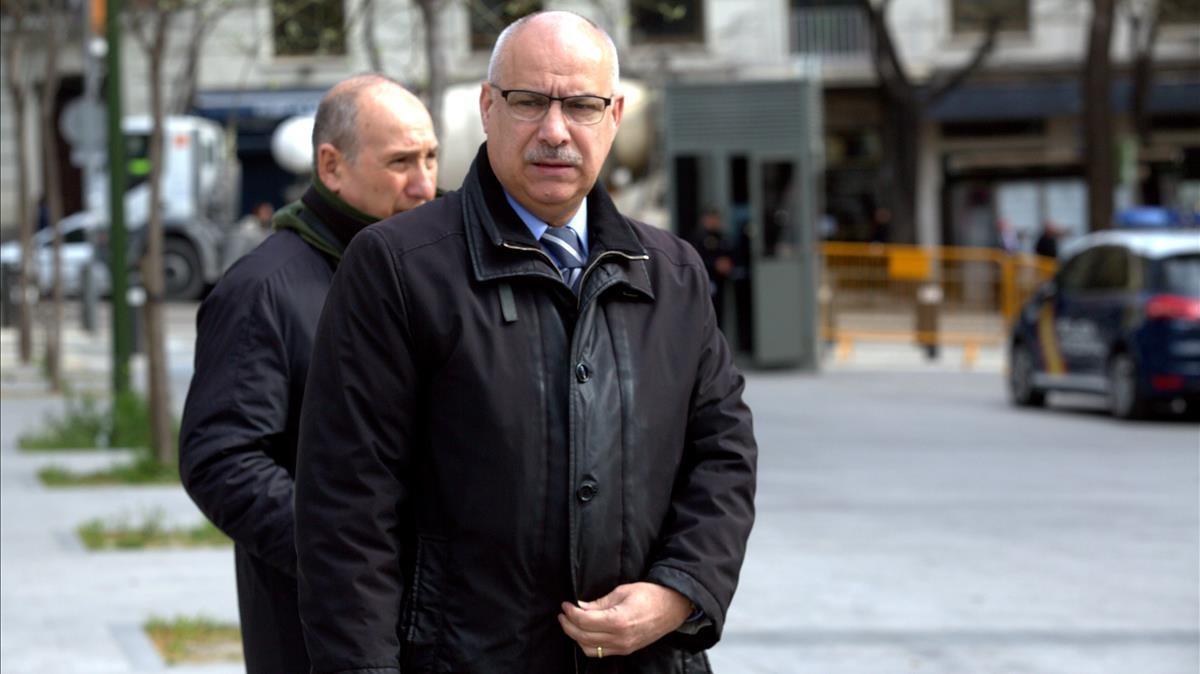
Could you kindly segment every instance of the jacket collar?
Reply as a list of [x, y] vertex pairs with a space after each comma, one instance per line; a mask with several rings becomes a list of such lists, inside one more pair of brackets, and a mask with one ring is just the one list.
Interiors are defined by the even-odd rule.
[[[485, 142], [480, 148], [462, 186], [464, 224], [475, 276], [480, 282], [515, 276], [543, 276], [554, 279], [560, 278], [552, 263], [540, 251], [539, 244], [509, 204], [499, 181], [491, 169]], [[589, 279], [583, 291], [586, 298], [596, 293], [588, 290], [608, 286], [610, 281], [626, 284], [647, 297], [654, 299], [647, 269], [648, 255], [630, 224], [617, 209], [599, 181], [588, 195], [589, 268], [596, 264], [595, 281]]]

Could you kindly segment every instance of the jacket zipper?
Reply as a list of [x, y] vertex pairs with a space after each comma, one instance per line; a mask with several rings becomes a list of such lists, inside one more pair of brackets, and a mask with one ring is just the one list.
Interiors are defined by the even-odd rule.
[[[577, 298], [577, 312], [582, 310], [582, 290], [587, 277], [605, 257], [618, 256], [631, 261], [640, 261], [649, 260], [649, 255], [633, 255], [618, 251], [606, 251], [595, 258], [583, 271], [580, 280], [580, 294]], [[543, 249], [502, 241], [501, 246], [508, 249], [534, 253], [539, 255], [550, 263], [553, 268], [558, 269], [557, 264]], [[580, 674], [578, 652], [572, 652], [572, 658], [575, 674]]]
[[[619, 251], [606, 251], [595, 258], [583, 271], [580, 280], [580, 294], [577, 298], [577, 310], [581, 310], [582, 290], [587, 277], [598, 265], [604, 258], [612, 256], [619, 256], [631, 261], [642, 261], [649, 260], [649, 255], [633, 255]], [[550, 263], [553, 268], [558, 269], [557, 263], [544, 251], [538, 248], [502, 241], [501, 246], [509, 249], [535, 253], [539, 255]]]
[[640, 261], [649, 260], [649, 255], [632, 255], [618, 251], [606, 251], [595, 258], [584, 270], [580, 279], [580, 292], [577, 298], [577, 310], [581, 311], [582, 307], [581, 303], [583, 298], [582, 291], [588, 274], [596, 268], [601, 260], [610, 256], [619, 256], [631, 261]]

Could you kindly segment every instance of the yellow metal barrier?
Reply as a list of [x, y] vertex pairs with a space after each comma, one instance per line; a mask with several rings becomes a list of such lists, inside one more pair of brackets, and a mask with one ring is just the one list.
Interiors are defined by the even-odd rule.
[[822, 244], [823, 268], [821, 295], [823, 333], [827, 341], [838, 344], [838, 354], [849, 354], [854, 341], [910, 341], [935, 351], [939, 345], [963, 345], [965, 357], [972, 362], [980, 346], [1002, 345], [1009, 326], [1021, 306], [1040, 284], [1053, 276], [1056, 266], [1053, 260], [1028, 254], [1012, 254], [990, 248], [923, 247], [910, 245], [827, 242]]

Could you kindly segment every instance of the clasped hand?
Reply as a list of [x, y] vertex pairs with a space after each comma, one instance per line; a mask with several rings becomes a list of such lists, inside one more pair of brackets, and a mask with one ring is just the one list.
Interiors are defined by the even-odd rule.
[[618, 586], [608, 594], [590, 602], [579, 602], [578, 606], [563, 602], [558, 620], [564, 632], [580, 646], [584, 653], [590, 657], [600, 657], [610, 655], [627, 655], [645, 647], [679, 628], [688, 617], [692, 609], [690, 601], [680, 593], [661, 585], [647, 582], [638, 582]]

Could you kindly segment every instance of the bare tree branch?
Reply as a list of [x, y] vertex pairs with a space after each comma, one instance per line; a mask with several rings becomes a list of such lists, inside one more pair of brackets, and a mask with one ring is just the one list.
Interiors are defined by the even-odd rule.
[[890, 95], [897, 97], [911, 96], [911, 84], [900, 62], [886, 22], [886, 13], [889, 3], [885, 0], [877, 6], [869, 0], [859, 0], [859, 5], [866, 14], [872, 33], [872, 55], [877, 73], [883, 86], [887, 89]]
[[1002, 17], [997, 14], [989, 17], [986, 25], [984, 38], [976, 48], [971, 58], [962, 66], [947, 76], [943, 81], [932, 84], [926, 100], [927, 104], [934, 104], [950, 92], [957, 88], [981, 67], [994, 49], [1001, 24]]

